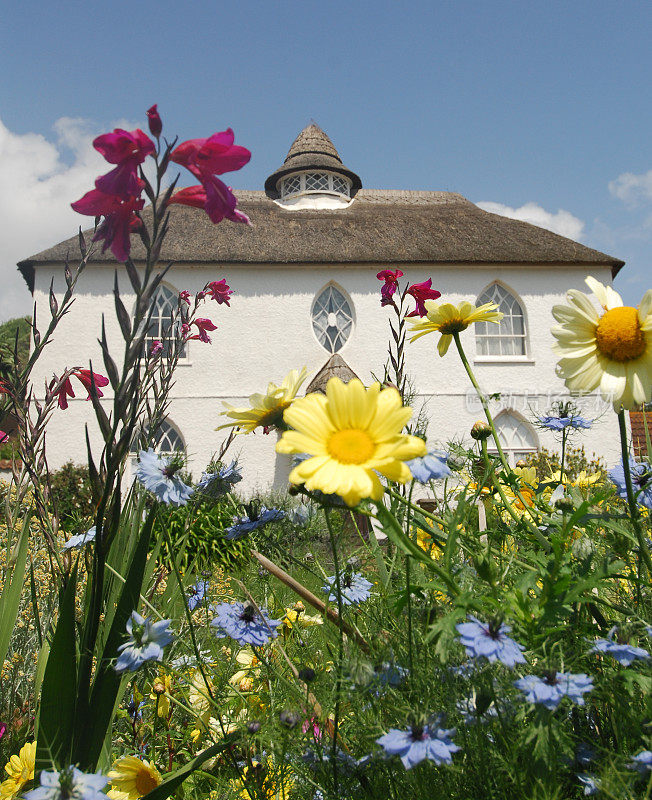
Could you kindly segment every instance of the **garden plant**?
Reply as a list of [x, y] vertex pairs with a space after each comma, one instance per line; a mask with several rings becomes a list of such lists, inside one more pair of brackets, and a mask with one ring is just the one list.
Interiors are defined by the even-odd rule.
[[[229, 130], [180, 143], [165, 138], [156, 105], [148, 111], [149, 133], [116, 129], [93, 142], [112, 167], [72, 208], [97, 220], [91, 242], [79, 232], [80, 261], [65, 268], [66, 291], [60, 298], [50, 289], [50, 320], [32, 319], [30, 356], [4, 360], [0, 388], [0, 428], [9, 417], [17, 423], [15, 476], [0, 488], [3, 516], [0, 522], [0, 754], [5, 764], [0, 800], [163, 800], [168, 797], [261, 800], [452, 798], [643, 798], [652, 796], [651, 550], [652, 466], [630, 451], [625, 412], [650, 401], [652, 381], [652, 289], [636, 308], [625, 307], [616, 291], [588, 277], [592, 298], [576, 289], [553, 312], [559, 372], [573, 396], [599, 391], [622, 438], [621, 462], [604, 466], [571, 447], [592, 424], [569, 399], [535, 421], [559, 436], [560, 450], [512, 467], [505, 456], [490, 407], [464, 350], [465, 333], [477, 322], [500, 322], [496, 305], [449, 304], [427, 279], [409, 286], [391, 265], [378, 273], [380, 306], [389, 310], [389, 349], [382, 382], [330, 379], [324, 391], [300, 396], [307, 369], [261, 377], [268, 389], [205, 424], [224, 430], [224, 444], [198, 479], [186, 474], [183, 456], [156, 453], [157, 431], [165, 418], [176, 367], [189, 338], [210, 345], [214, 325], [201, 311], [210, 302], [230, 314], [228, 279], [217, 276], [195, 295], [181, 291], [172, 323], [161, 339], [147, 345], [155, 293], [171, 265], [158, 262], [173, 204], [188, 205], [224, 224], [249, 222], [219, 175], [244, 167], [251, 156]], [[32, 386], [31, 372], [75, 298], [77, 282], [99, 246], [116, 256], [115, 311], [124, 343], [112, 352], [102, 318], [97, 329], [103, 364], [65, 365], [44, 388]], [[485, 412], [463, 443], [426, 447], [425, 419], [410, 408], [413, 380], [406, 374], [405, 348], [422, 336], [433, 342], [433, 360], [459, 358]], [[94, 451], [87, 431], [88, 464], [55, 477], [49, 473], [45, 440], [48, 423], [81, 388], [89, 395], [103, 447]], [[243, 471], [229, 452], [239, 437], [274, 431], [268, 446], [294, 458], [285, 495], [249, 498], [238, 493]], [[199, 184], [178, 190], [168, 175], [175, 164], [188, 170]], [[132, 237], [141, 238], [147, 258], [137, 265], [130, 257]], [[86, 493], [72, 508], [64, 488], [78, 481]], [[140, 454], [132, 481], [124, 479], [133, 442]], [[137, 297], [132, 315], [120, 297], [126, 281]], [[426, 494], [437, 499], [427, 506], [416, 501]]]

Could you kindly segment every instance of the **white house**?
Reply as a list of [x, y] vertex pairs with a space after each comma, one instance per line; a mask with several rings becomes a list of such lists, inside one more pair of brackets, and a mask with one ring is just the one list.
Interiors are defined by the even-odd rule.
[[[253, 228], [224, 222], [214, 227], [200, 210], [173, 206], [170, 231], [161, 255], [162, 262], [174, 261], [159, 294], [156, 324], [164, 326], [181, 288], [197, 292], [210, 280], [225, 278], [234, 291], [230, 309], [207, 302], [204, 313], [218, 326], [211, 345], [190, 341], [173, 390], [166, 430], [161, 432], [160, 450], [183, 449], [196, 478], [222, 442], [223, 401], [244, 406], [250, 393], [263, 391], [269, 381], [279, 382], [292, 369], [306, 365], [312, 378], [336, 352], [365, 383], [382, 374], [387, 352], [389, 310], [380, 306], [378, 270], [401, 268], [410, 284], [429, 278], [448, 302], [495, 300], [506, 315], [500, 325], [476, 326], [463, 334], [466, 351], [484, 390], [502, 395], [493, 403], [505, 446], [513, 461], [541, 446], [556, 447], [554, 436], [531, 425], [531, 420], [565, 395], [564, 383], [555, 375], [551, 307], [571, 288], [583, 288], [587, 274], [608, 284], [624, 262], [533, 225], [488, 213], [454, 192], [363, 189], [359, 176], [344, 166], [329, 137], [313, 123], [299, 134], [282, 166], [268, 177], [264, 191], [238, 191], [239, 206], [252, 220]], [[101, 313], [105, 314], [108, 340], [118, 353], [123, 343], [114, 315], [112, 289], [115, 264], [109, 252], [97, 255], [80, 280], [73, 310], [62, 322], [35, 375], [36, 385], [67, 366], [102, 363], [98, 340]], [[437, 336], [426, 336], [407, 347], [407, 368], [418, 396], [414, 404], [427, 408], [429, 443], [437, 447], [452, 439], [464, 439], [481, 414], [454, 348], [442, 360], [436, 352]], [[289, 458], [275, 454], [275, 435], [238, 436], [231, 452], [240, 456], [245, 478], [241, 486], [246, 493], [286, 485]], [[54, 414], [48, 430], [49, 464], [54, 469], [69, 459], [85, 462], [84, 425], [93, 415], [82, 391], [66, 411]], [[78, 245], [74, 237], [18, 264], [34, 296], [38, 318], [47, 320], [50, 279], [59, 293], [64, 289], [63, 267], [67, 253], [74, 260]], [[586, 447], [613, 463], [619, 452], [617, 425], [596, 396], [582, 399], [584, 414], [598, 419], [582, 440]], [[119, 283], [125, 304], [129, 309], [129, 283], [126, 277]], [[135, 240], [132, 255], [137, 264], [144, 252]]]

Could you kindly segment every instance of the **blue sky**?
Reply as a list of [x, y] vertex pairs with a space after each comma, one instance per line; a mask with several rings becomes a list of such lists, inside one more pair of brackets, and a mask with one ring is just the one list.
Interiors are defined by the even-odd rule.
[[313, 118], [329, 134], [346, 164], [360, 175], [366, 188], [452, 189], [495, 210], [536, 221], [628, 262], [615, 285], [632, 304], [652, 284], [650, 262], [652, 239], [652, 107], [650, 103], [652, 5], [640, 2], [411, 2], [241, 2], [236, 4], [156, 1], [58, 4], [26, 1], [5, 6], [0, 32], [3, 80], [0, 89], [0, 214], [5, 229], [0, 246], [0, 269], [6, 289], [0, 299], [0, 320], [29, 309], [29, 295], [16, 280], [14, 262], [74, 233], [79, 221], [67, 205], [92, 185], [92, 177], [103, 168], [89, 146], [94, 135], [121, 123], [145, 126], [144, 110], [157, 101], [168, 133], [189, 139], [233, 126], [237, 141], [253, 151], [251, 164], [230, 176], [234, 188], [261, 188], [266, 176], [281, 163], [296, 133]]

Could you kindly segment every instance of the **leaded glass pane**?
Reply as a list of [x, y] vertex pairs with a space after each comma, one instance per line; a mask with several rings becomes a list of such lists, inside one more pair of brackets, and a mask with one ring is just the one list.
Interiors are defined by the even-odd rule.
[[345, 343], [351, 334], [353, 320], [351, 307], [342, 293], [333, 286], [329, 286], [316, 298], [312, 312], [312, 323], [315, 334], [321, 345], [331, 354], [339, 351]]
[[[185, 445], [179, 432], [167, 421], [163, 420], [159, 425], [153, 440], [152, 445], [157, 453], [164, 455], [169, 455], [178, 452], [185, 453]], [[134, 436], [131, 443], [130, 451], [133, 455], [137, 454], [142, 443], [139, 431]]]
[[329, 176], [325, 173], [307, 173], [305, 177], [305, 187], [306, 191], [328, 191], [329, 187]]
[[504, 315], [500, 323], [479, 322], [475, 325], [477, 354], [488, 356], [517, 356], [526, 354], [525, 340], [526, 336], [523, 310], [515, 297], [499, 284], [494, 284], [481, 294], [477, 301], [478, 306], [492, 301]]
[[350, 196], [350, 191], [348, 182], [344, 179], [338, 176], [333, 176], [333, 189], [334, 191], [347, 196]]
[[[161, 341], [163, 345], [162, 357], [166, 357], [170, 354], [172, 347], [170, 336], [174, 334], [172, 330], [175, 313], [178, 308], [178, 295], [165, 286], [161, 284], [153, 301], [153, 311], [144, 344], [144, 350], [146, 354], [155, 340]], [[180, 355], [185, 358], [185, 345]], [[175, 325], [179, 327], [179, 321]]]
[[284, 179], [283, 184], [282, 195], [286, 196], [297, 193], [301, 190], [301, 175], [295, 175]]

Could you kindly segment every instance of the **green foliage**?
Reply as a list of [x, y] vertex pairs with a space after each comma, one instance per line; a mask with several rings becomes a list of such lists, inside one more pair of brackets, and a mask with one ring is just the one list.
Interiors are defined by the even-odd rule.
[[29, 356], [31, 327], [31, 322], [28, 317], [12, 319], [0, 325], [0, 368], [3, 362], [8, 363], [13, 363], [16, 331], [18, 333], [18, 360], [21, 364], [25, 362]]
[[50, 478], [53, 502], [58, 515], [60, 528], [66, 531], [77, 533], [93, 515], [92, 489], [90, 484], [88, 467], [75, 464], [70, 460], [58, 470], [52, 473]]
[[163, 525], [167, 528], [173, 548], [173, 554], [176, 561], [181, 554], [180, 566], [185, 569], [191, 566], [198, 571], [219, 567], [228, 570], [242, 565], [247, 558], [248, 548], [246, 540], [233, 541], [225, 538], [224, 530], [232, 524], [234, 509], [232, 501], [227, 498], [221, 498], [216, 501], [209, 499], [200, 499], [180, 507], [162, 506], [159, 510], [154, 527], [153, 541], [162, 543], [161, 556], [166, 563], [170, 563], [170, 556], [163, 534]]

